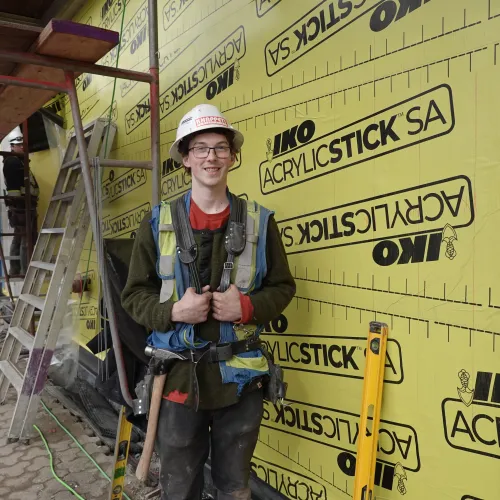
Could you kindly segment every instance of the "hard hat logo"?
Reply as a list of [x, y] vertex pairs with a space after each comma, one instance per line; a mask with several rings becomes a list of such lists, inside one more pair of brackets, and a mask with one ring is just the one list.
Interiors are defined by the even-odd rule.
[[226, 119], [220, 116], [208, 116], [204, 117], [198, 118], [195, 121], [197, 127], [203, 127], [209, 125], [215, 125], [225, 127], [229, 127], [228, 123]]
[[177, 130], [176, 139], [170, 149], [170, 157], [175, 161], [179, 163], [183, 163], [183, 159], [179, 149], [179, 143], [184, 139], [188, 138], [191, 134], [200, 132], [206, 130], [207, 132], [211, 129], [218, 128], [226, 129], [232, 132], [234, 136], [233, 143], [235, 151], [239, 151], [244, 142], [244, 138], [242, 133], [233, 127], [224, 115], [219, 110], [216, 106], [209, 104], [200, 104], [192, 109], [182, 117]]

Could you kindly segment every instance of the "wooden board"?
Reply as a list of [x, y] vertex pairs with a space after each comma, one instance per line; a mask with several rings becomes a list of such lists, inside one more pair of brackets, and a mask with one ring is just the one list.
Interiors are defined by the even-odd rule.
[[[101, 59], [105, 54], [119, 43], [119, 33], [65, 20], [52, 20], [45, 28], [29, 51], [42, 55], [52, 56], [94, 63]], [[23, 87], [7, 86], [0, 94], [0, 140], [12, 130], [35, 112], [57, 93], [56, 92]], [[58, 69], [42, 66], [20, 64], [13, 70], [12, 75], [33, 80], [41, 80], [60, 83], [64, 82], [64, 72]]]

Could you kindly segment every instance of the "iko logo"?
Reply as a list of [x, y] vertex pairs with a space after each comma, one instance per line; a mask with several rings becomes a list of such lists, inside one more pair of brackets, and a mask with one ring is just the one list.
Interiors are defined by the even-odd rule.
[[377, 32], [384, 30], [392, 23], [400, 20], [406, 17], [407, 14], [412, 12], [419, 8], [424, 4], [430, 2], [430, 0], [398, 0], [398, 2], [391, 0], [387, 0], [377, 6], [372, 15], [370, 21], [370, 27], [372, 31]]
[[[310, 441], [319, 445], [337, 449], [341, 452], [356, 453], [359, 433], [359, 414], [352, 413], [294, 400], [288, 400], [290, 406], [275, 405], [265, 401], [262, 426]], [[418, 472], [420, 468], [419, 446], [416, 432], [411, 426], [381, 419], [380, 425], [377, 456], [380, 462], [395, 466], [399, 463], [407, 470]]]
[[442, 233], [434, 233], [426, 236], [426, 234], [413, 237], [399, 238], [399, 245], [393, 241], [389, 240], [379, 242], [374, 248], [372, 253], [373, 259], [379, 266], [389, 266], [397, 262], [398, 265], [412, 263], [418, 263], [435, 261], [439, 260], [439, 256], [442, 242]]
[[206, 99], [211, 100], [228, 88], [234, 84], [235, 78], [235, 72], [236, 74], [236, 80], [239, 80], [239, 68], [240, 66], [238, 61], [233, 65], [218, 77], [208, 84], [206, 92]]
[[[302, 253], [324, 249], [376, 241], [380, 241], [381, 245], [376, 245], [373, 254], [374, 261], [382, 265], [388, 265], [396, 262], [407, 263], [414, 259], [434, 259], [440, 254], [434, 246], [442, 241], [447, 244], [447, 256], [456, 254], [453, 245], [452, 234], [456, 235], [455, 230], [451, 233], [447, 227], [443, 233], [442, 228], [451, 222], [455, 228], [469, 226], [474, 220], [472, 185], [470, 179], [464, 176], [457, 176], [391, 193], [385, 193], [373, 198], [354, 202], [279, 221], [278, 224], [284, 244], [288, 254]], [[431, 235], [419, 239], [403, 238], [408, 235], [429, 234]], [[398, 245], [392, 241], [386, 241], [395, 238], [401, 238]]]
[[[372, 253], [373, 259], [379, 266], [389, 266], [397, 263], [398, 265], [412, 263], [417, 263], [439, 261], [442, 244], [446, 243], [446, 258], [452, 260], [458, 255], [453, 242], [459, 239], [454, 228], [447, 223], [442, 232], [403, 238], [399, 238], [399, 245], [393, 241], [389, 240], [379, 242], [374, 248]], [[451, 206], [450, 206], [451, 213], [455, 212]], [[460, 197], [464, 194], [461, 191]], [[446, 198], [448, 202], [451, 200]]]
[[251, 468], [254, 473], [258, 477], [287, 498], [295, 500], [328, 500], [327, 491], [325, 487], [311, 478], [264, 460], [254, 457], [251, 462]]
[[[358, 379], [363, 379], [366, 353], [366, 337], [337, 337], [289, 334], [267, 334], [263, 332], [262, 337], [274, 359], [278, 360], [286, 370], [293, 370]], [[395, 339], [388, 339], [384, 380], [388, 383], [401, 384], [404, 378], [401, 345]]]
[[[272, 161], [263, 161], [259, 167], [261, 192], [265, 195], [297, 185], [338, 171], [421, 143], [450, 133], [455, 123], [451, 88], [447, 85], [441, 85], [432, 89], [314, 139], [275, 156]], [[314, 129], [309, 125], [308, 132]]]
[[452, 447], [464, 451], [500, 459], [500, 375], [489, 372], [477, 372], [474, 389], [470, 385], [470, 374], [465, 370], [461, 370], [458, 374], [460, 384], [457, 388], [459, 399], [448, 398], [443, 401], [442, 406], [443, 423], [446, 442]]
[[[394, 487], [394, 480], [397, 484], [397, 489], [401, 495], [405, 495], [407, 493], [406, 484], [407, 477], [406, 472], [402, 464], [398, 463], [394, 465], [385, 464], [376, 459], [376, 462], [374, 484], [388, 490], [392, 491]], [[348, 452], [341, 452], [337, 458], [337, 464], [342, 472], [348, 476], [353, 477], [355, 476], [356, 464], [356, 456]]]
[[255, 0], [256, 6], [257, 15], [258, 17], [262, 17], [268, 12], [281, 2], [281, 0]]
[[297, 148], [298, 144], [303, 145], [310, 141], [313, 137], [315, 133], [315, 123], [311, 120], [305, 120], [301, 124], [276, 135], [274, 139], [273, 156], [285, 153], [290, 150]]
[[383, 2], [383, 0], [376, 1], [372, 0], [338, 0], [332, 1], [322, 0], [316, 6], [274, 38], [266, 44], [264, 51], [267, 74], [271, 76], [288, 66], [331, 37], [368, 13], [375, 7]]
[[147, 38], [148, 34], [147, 28], [148, 14], [148, 6], [147, 1], [144, 1], [133, 15], [131, 19], [124, 28], [120, 48], [122, 52], [130, 47], [130, 53], [134, 54], [137, 50]]

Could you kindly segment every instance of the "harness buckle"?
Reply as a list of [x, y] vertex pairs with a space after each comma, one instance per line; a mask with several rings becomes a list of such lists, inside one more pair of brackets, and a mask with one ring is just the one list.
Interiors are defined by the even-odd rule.
[[212, 362], [229, 361], [233, 356], [233, 351], [231, 343], [227, 344], [218, 345], [215, 343], [210, 344], [210, 359]]
[[233, 270], [234, 268], [234, 263], [232, 262], [224, 262], [224, 270]]

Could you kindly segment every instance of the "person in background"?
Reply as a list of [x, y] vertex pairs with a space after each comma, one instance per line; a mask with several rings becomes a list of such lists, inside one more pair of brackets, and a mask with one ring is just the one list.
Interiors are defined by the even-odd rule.
[[[16, 155], [4, 157], [3, 172], [7, 195], [13, 197], [5, 200], [8, 212], [8, 219], [14, 233], [10, 249], [10, 257], [18, 257], [10, 260], [10, 268], [9, 272], [10, 276], [25, 275], [28, 262], [26, 233], [25, 188], [24, 163], [22, 159]], [[36, 180], [30, 170], [31, 215], [32, 235], [32, 241], [34, 246], [37, 236], [37, 205], [39, 193], [39, 188]], [[23, 136], [18, 136], [10, 140], [11, 149], [11, 153], [22, 154], [24, 150], [23, 145]]]

